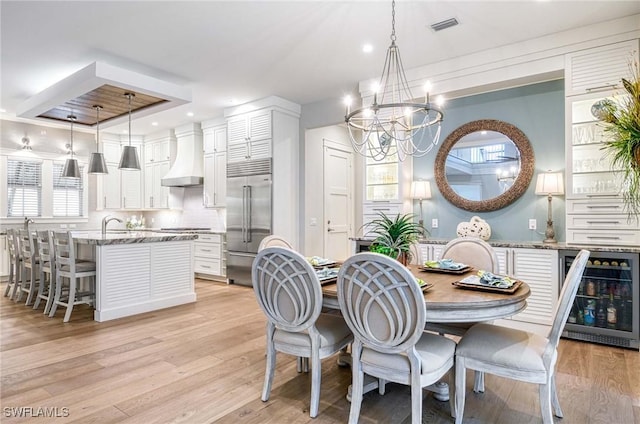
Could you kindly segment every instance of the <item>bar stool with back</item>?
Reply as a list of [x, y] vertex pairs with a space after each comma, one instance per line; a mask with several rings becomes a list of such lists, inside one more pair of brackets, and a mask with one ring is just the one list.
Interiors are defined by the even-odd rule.
[[[55, 258], [55, 270], [56, 276], [55, 291], [55, 295], [49, 315], [49, 317], [54, 317], [58, 306], [62, 306], [66, 308], [66, 312], [63, 321], [68, 323], [74, 306], [80, 304], [95, 305], [95, 288], [96, 266], [95, 262], [87, 261], [80, 261], [76, 260], [76, 254], [72, 236], [70, 232], [52, 232], [49, 237], [53, 238], [53, 243]], [[80, 291], [81, 278], [93, 277], [94, 281], [90, 290]], [[63, 279], [69, 280], [68, 287], [68, 295], [63, 298]]]

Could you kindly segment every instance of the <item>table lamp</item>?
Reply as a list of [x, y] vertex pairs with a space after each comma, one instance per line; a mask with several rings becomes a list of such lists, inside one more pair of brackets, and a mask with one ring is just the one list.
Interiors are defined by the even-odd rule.
[[561, 172], [547, 172], [538, 174], [537, 182], [535, 190], [535, 194], [540, 195], [548, 195], [548, 212], [547, 227], [545, 231], [545, 239], [542, 243], [549, 244], [557, 243], [555, 236], [555, 232], [553, 228], [552, 211], [552, 195], [563, 195], [564, 193], [563, 176]]
[[420, 180], [416, 181], [413, 181], [411, 187], [411, 198], [419, 200], [420, 210], [419, 225], [424, 228], [423, 213], [422, 202], [424, 199], [428, 199], [432, 198], [430, 185], [429, 181]]

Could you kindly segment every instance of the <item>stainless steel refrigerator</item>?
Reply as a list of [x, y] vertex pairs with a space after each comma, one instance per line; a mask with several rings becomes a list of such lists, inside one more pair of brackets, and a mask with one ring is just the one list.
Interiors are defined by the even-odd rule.
[[271, 234], [272, 226], [272, 176], [271, 159], [266, 159], [227, 164], [227, 196], [226, 200], [227, 212], [227, 276], [230, 283], [252, 286], [251, 267], [259, 246], [263, 238]]

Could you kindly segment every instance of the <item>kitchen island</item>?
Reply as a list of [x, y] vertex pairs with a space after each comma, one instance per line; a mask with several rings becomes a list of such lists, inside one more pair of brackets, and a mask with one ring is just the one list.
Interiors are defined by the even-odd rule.
[[127, 231], [102, 233], [74, 231], [73, 236], [81, 252], [92, 247], [96, 265], [96, 295], [94, 319], [101, 322], [188, 303], [195, 302], [193, 258], [194, 248], [193, 240], [199, 237], [195, 234], [177, 234]]

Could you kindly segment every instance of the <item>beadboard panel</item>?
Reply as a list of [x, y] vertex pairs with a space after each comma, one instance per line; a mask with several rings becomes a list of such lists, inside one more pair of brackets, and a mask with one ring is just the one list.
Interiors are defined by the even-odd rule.
[[193, 274], [191, 263], [192, 259], [191, 249], [189, 245], [175, 246], [166, 246], [159, 244], [153, 247], [151, 258], [152, 279], [153, 283], [152, 287], [153, 291], [151, 295], [155, 298], [171, 296], [177, 292], [189, 291], [193, 291], [192, 281], [189, 277]]
[[150, 250], [148, 246], [134, 245], [124, 249], [119, 248], [107, 249], [109, 253], [102, 257], [104, 265], [101, 269], [101, 280], [110, 282], [110, 284], [101, 287], [101, 305], [107, 308], [119, 305], [132, 304], [150, 296]]

